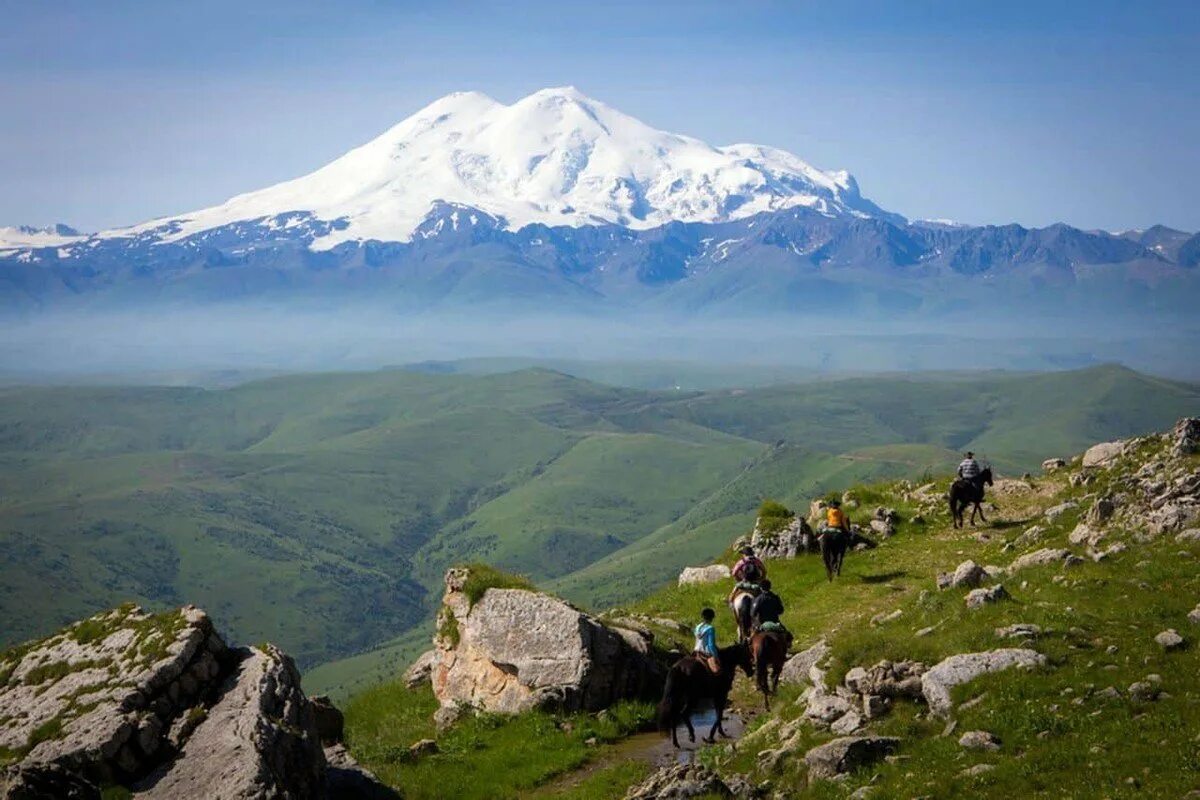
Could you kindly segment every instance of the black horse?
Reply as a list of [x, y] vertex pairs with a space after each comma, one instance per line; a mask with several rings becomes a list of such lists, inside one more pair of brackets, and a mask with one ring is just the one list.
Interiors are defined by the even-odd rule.
[[823, 562], [829, 581], [840, 574], [845, 555], [850, 543], [851, 535], [838, 528], [824, 528], [819, 535], [819, 544]]
[[972, 505], [970, 524], [974, 527], [976, 512], [983, 522], [987, 522], [981, 506], [985, 492], [985, 486], [993, 486], [993, 476], [991, 468], [987, 467], [973, 480], [959, 478], [951, 485], [948, 497], [955, 528], [962, 528], [964, 523], [964, 512], [968, 504]]
[[663, 695], [657, 710], [659, 730], [670, 729], [673, 745], [678, 749], [677, 726], [681, 721], [686, 725], [690, 741], [695, 742], [695, 733], [690, 718], [702, 700], [711, 699], [715, 712], [715, 722], [704, 742], [714, 743], [716, 733], [728, 737], [722, 726], [723, 714], [728, 702], [728, 697], [738, 668], [742, 669], [748, 678], [752, 676], [752, 666], [749, 646], [743, 642], [718, 650], [720, 672], [715, 674], [700, 660], [692, 656], [686, 656], [674, 664], [668, 672]]

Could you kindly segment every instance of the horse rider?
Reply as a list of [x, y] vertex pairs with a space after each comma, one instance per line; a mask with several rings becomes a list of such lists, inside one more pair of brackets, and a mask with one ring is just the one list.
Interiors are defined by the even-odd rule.
[[963, 460], [959, 465], [957, 471], [958, 477], [970, 484], [980, 498], [982, 499], [984, 491], [982, 480], [982, 469], [975, 458], [975, 454], [971, 451], [967, 451]]
[[793, 636], [780, 622], [780, 617], [784, 610], [782, 600], [772, 591], [770, 579], [764, 579], [760, 582], [761, 594], [754, 600], [751, 610], [751, 615], [755, 630], [766, 633], [778, 633], [782, 635], [786, 644], [790, 646]]
[[732, 576], [736, 582], [727, 599], [730, 604], [739, 591], [749, 591], [753, 593], [757, 593], [759, 582], [766, 578], [767, 572], [765, 564], [756, 556], [752, 547], [748, 545], [740, 549], [741, 557], [732, 569]]
[[714, 674], [719, 674], [720, 670], [719, 655], [716, 640], [716, 632], [712, 624], [715, 618], [714, 609], [705, 607], [701, 613], [702, 621], [695, 627], [694, 632], [695, 639], [693, 655]]
[[826, 523], [821, 533], [836, 530], [848, 536], [851, 532], [850, 525], [848, 517], [841, 508], [841, 503], [839, 499], [834, 499], [828, 502], [826, 510]]

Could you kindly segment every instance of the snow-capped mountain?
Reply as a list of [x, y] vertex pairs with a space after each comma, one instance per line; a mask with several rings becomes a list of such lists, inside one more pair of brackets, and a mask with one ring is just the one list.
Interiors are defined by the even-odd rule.
[[1067, 304], [1136, 316], [1191, 308], [1200, 291], [1200, 235], [1158, 227], [1119, 235], [1055, 225], [1035, 230], [1016, 225], [972, 226], [941, 220], [910, 223], [863, 198], [849, 173], [822, 171], [783, 151], [756, 145], [711, 146], [695, 139], [657, 130], [569, 88], [542, 90], [507, 106], [479, 93], [453, 94], [436, 101], [373, 140], [309, 175], [241, 196], [207, 209], [86, 236], [66, 227], [0, 229], [0, 311], [87, 305], [205, 304], [256, 299], [319, 298], [320, 303], [367, 300], [409, 310], [485, 305], [500, 309], [645, 307], [757, 313], [766, 309], [789, 313], [937, 314], [981, 304], [991, 312], [1008, 304], [1026, 314], [1034, 303], [1057, 310]]
[[672, 222], [722, 222], [801, 205], [824, 213], [895, 218], [861, 196], [854, 178], [845, 171], [821, 171], [786, 151], [747, 143], [716, 148], [699, 140], [657, 130], [569, 87], [540, 90], [508, 106], [478, 92], [455, 93], [437, 100], [373, 140], [306, 176], [232, 198], [219, 206], [100, 234], [114, 236], [163, 232], [167, 242], [239, 221], [281, 217], [291, 212], [310, 212], [314, 220], [345, 222], [311, 243], [312, 250], [324, 250], [346, 241], [408, 242], [438, 201], [476, 208], [499, 219], [511, 231], [536, 222], [555, 227], [612, 224], [644, 230]]

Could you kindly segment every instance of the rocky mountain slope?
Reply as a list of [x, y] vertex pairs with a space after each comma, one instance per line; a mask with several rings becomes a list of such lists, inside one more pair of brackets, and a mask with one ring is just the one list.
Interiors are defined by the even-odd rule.
[[[1200, 421], [1189, 417], [1166, 433], [1098, 444], [1073, 459], [1048, 459], [1039, 476], [1000, 477], [984, 507], [988, 522], [955, 530], [944, 507], [945, 479], [918, 485], [907, 481], [854, 487], [843, 497], [852, 519], [877, 546], [849, 553], [843, 575], [829, 583], [816, 558], [791, 545], [806, 529], [802, 523], [762, 526], [757, 538], [777, 543], [767, 567], [788, 608], [783, 620], [796, 635], [796, 647], [769, 712], [751, 682], [738, 679], [734, 712], [747, 720], [745, 735], [701, 751], [694, 760], [657, 769], [659, 739], [645, 734], [574, 750], [573, 730], [595, 725], [596, 714], [531, 712], [488, 722], [466, 717], [440, 733], [421, 726], [374, 727], [368, 707], [388, 706], [399, 719], [418, 707], [428, 716], [437, 705], [399, 684], [377, 688], [349, 705], [348, 734], [369, 765], [407, 737], [434, 736], [448, 749], [387, 770], [388, 778], [416, 797], [549, 796], [655, 798], [705, 796], [780, 798], [963, 796], [1190, 797], [1200, 791], [1195, 735], [1200, 697], [1200, 666], [1195, 646], [1200, 628]], [[678, 584], [601, 617], [634, 619], [654, 635], [657, 646], [683, 653], [690, 645], [688, 626], [703, 605], [719, 607], [729, 586], [722, 568], [687, 571]], [[546, 756], [520, 769], [498, 752], [520, 730]], [[454, 783], [449, 771], [484, 762], [492, 764], [486, 781]], [[732, 637], [732, 619], [718, 614], [719, 640]], [[461, 735], [474, 737], [471, 751], [458, 749]]]
[[340, 745], [341, 714], [324, 700], [309, 701], [291, 659], [273, 646], [228, 648], [204, 612], [193, 607], [152, 615], [130, 605], [76, 623], [49, 638], [24, 644], [0, 655], [0, 797], [12, 800], [55, 798], [99, 799], [103, 790], [137, 798], [383, 798], [396, 796], [353, 762]]

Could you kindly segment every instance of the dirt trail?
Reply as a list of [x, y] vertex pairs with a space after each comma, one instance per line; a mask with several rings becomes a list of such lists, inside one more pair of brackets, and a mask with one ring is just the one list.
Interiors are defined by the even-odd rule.
[[[675, 763], [689, 763], [694, 760], [697, 751], [706, 745], [701, 738], [707, 734], [715, 719], [714, 710], [708, 709], [694, 715], [691, 722], [696, 731], [696, 742], [689, 742], [686, 728], [680, 724], [677, 733], [681, 749], [675, 750], [669, 736], [656, 731], [635, 734], [617, 743], [605, 747], [591, 760], [580, 768], [564, 774], [531, 793], [530, 797], [549, 797], [576, 786], [596, 772], [618, 763], [628, 762], [643, 763], [655, 769]], [[731, 738], [722, 740], [718, 735], [717, 745], [739, 739], [744, 731], [744, 722], [742, 716], [736, 712], [726, 711], [723, 726]]]

